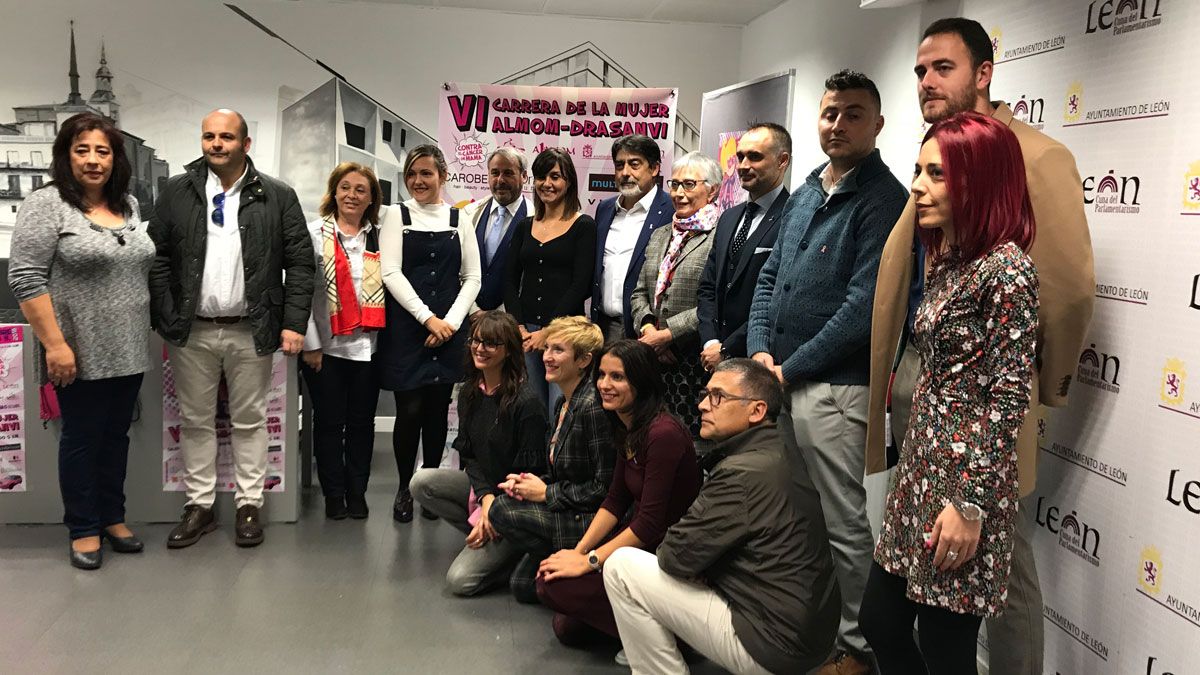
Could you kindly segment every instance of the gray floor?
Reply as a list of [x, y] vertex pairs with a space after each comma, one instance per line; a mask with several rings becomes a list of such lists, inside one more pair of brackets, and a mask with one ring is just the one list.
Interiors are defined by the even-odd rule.
[[[367, 521], [328, 521], [323, 518], [323, 503], [315, 487], [304, 494], [302, 520], [294, 525], [270, 525], [263, 546], [244, 550], [234, 546], [229, 514], [222, 514], [222, 528], [188, 549], [168, 550], [164, 542], [171, 525], [132, 525], [149, 546], [141, 555], [117, 555], [106, 548], [103, 569], [89, 573], [71, 568], [67, 561], [67, 537], [63, 526], [0, 526], [0, 673], [220, 673], [224, 672], [353, 673], [628, 673], [612, 661], [613, 649], [578, 650], [560, 646], [551, 634], [549, 610], [517, 604], [506, 591], [471, 599], [454, 598], [443, 591], [444, 572], [462, 543], [462, 535], [445, 524], [417, 519], [407, 526], [392, 522], [390, 508], [397, 480], [389, 457], [378, 451], [369, 501], [373, 513]], [[708, 661], [693, 665], [693, 673], [722, 672]]]

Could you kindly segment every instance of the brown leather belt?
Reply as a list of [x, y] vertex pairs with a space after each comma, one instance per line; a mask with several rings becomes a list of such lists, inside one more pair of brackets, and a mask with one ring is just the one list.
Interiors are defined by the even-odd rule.
[[229, 325], [236, 324], [248, 318], [244, 316], [205, 317], [196, 315], [198, 316], [194, 317], [198, 320], [212, 323], [220, 325]]

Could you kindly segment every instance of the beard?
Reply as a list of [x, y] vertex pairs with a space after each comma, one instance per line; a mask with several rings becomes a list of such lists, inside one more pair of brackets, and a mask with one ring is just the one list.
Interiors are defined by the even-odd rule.
[[975, 105], [976, 95], [973, 89], [968, 88], [958, 92], [948, 92], [942, 99], [944, 103], [944, 108], [941, 112], [932, 113], [927, 117], [925, 113], [924, 104], [927, 99], [922, 99], [922, 112], [924, 121], [931, 124], [953, 116], [958, 113], [973, 110]]
[[622, 197], [633, 199], [640, 199], [644, 194], [637, 183], [629, 183], [627, 184], [621, 184], [618, 186], [618, 190]]

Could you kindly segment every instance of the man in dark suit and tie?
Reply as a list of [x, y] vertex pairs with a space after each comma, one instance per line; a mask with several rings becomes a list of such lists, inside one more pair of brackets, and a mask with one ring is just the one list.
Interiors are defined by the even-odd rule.
[[519, 222], [533, 212], [522, 195], [522, 189], [528, 178], [525, 159], [519, 150], [501, 146], [488, 156], [488, 184], [492, 197], [469, 206], [467, 211], [474, 224], [479, 247], [482, 276], [480, 291], [476, 299], [472, 317], [481, 312], [501, 308], [503, 300], [504, 271], [514, 223]]
[[620, 196], [604, 200], [596, 207], [597, 247], [591, 306], [592, 319], [601, 329], [607, 342], [636, 335], [631, 315], [630, 300], [645, 258], [646, 247], [653, 230], [672, 221], [674, 208], [669, 196], [660, 186], [661, 152], [656, 142], [644, 135], [632, 135], [618, 138], [612, 148], [616, 185]]
[[775, 243], [780, 217], [789, 196], [784, 179], [790, 164], [791, 138], [786, 128], [774, 123], [760, 123], [750, 127], [737, 142], [739, 180], [749, 195], [748, 201], [726, 210], [718, 221], [715, 239], [698, 287], [697, 305], [703, 364], [710, 372], [722, 359], [747, 356], [746, 343], [748, 316], [757, 278]]

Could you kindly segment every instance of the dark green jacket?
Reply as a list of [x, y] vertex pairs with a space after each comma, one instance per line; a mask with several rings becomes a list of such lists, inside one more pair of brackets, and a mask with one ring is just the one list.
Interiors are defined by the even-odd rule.
[[[313, 246], [295, 190], [281, 181], [259, 173], [247, 157], [248, 165], [238, 204], [238, 225], [241, 236], [247, 314], [253, 333], [257, 354], [264, 355], [278, 350], [281, 330], [288, 329], [303, 335], [307, 327], [316, 270]], [[150, 276], [152, 326], [167, 341], [178, 346], [186, 345], [197, 309], [206, 256], [207, 232], [206, 161], [202, 158], [187, 165], [184, 173], [170, 178], [159, 197], [148, 229], [156, 247], [156, 258]]]

